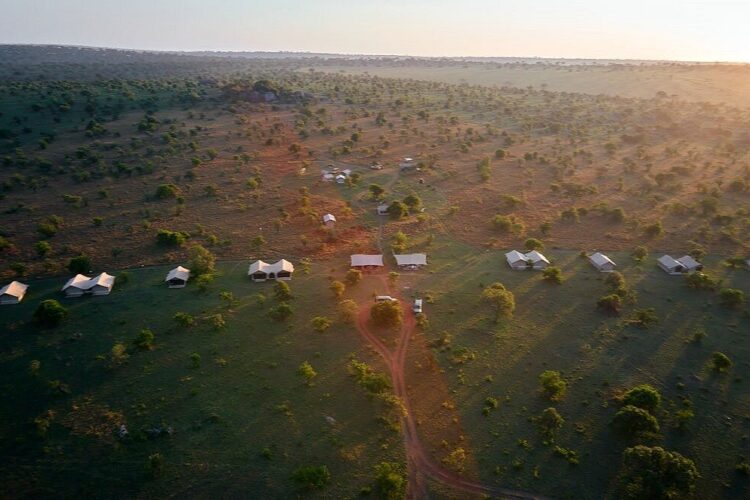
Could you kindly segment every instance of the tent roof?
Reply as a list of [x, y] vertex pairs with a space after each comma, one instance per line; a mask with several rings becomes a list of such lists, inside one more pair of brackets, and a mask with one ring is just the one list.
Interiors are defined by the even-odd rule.
[[74, 287], [82, 289], [87, 289], [91, 278], [82, 274], [78, 274], [72, 278], [68, 280], [62, 289], [64, 291], [70, 287]]
[[609, 264], [616, 265], [610, 258], [599, 252], [597, 252], [589, 256], [589, 260], [596, 265], [599, 266], [609, 263]]
[[416, 253], [414, 254], [394, 254], [396, 261], [398, 266], [417, 265], [427, 265], [427, 258], [426, 254], [422, 253]]
[[328, 213], [323, 216], [323, 222], [330, 222], [328, 221], [336, 222], [336, 217], [332, 214]]
[[169, 271], [165, 280], [165, 281], [169, 281], [175, 279], [180, 279], [184, 281], [188, 281], [190, 274], [190, 270], [185, 268], [181, 266], [179, 266]]
[[691, 256], [687, 255], [683, 256], [676, 260], [678, 262], [689, 269], [692, 269], [701, 266], [701, 264]]
[[110, 288], [114, 285], [115, 277], [104, 272], [99, 275], [95, 277], [90, 280], [90, 287], [97, 286], [101, 286]]
[[0, 289], [0, 295], [8, 295], [16, 297], [20, 299], [24, 296], [29, 285], [24, 284], [17, 281], [13, 281]]
[[533, 250], [525, 254], [526, 259], [527, 259], [534, 263], [542, 261], [548, 264], [550, 263], [548, 259], [542, 254], [535, 250]]
[[383, 258], [382, 254], [375, 255], [355, 254], [351, 256], [351, 267], [368, 266], [383, 266]]
[[95, 286], [102, 286], [111, 289], [115, 281], [115, 277], [104, 272], [92, 278], [79, 274], [69, 280], [62, 289], [63, 291], [70, 287], [74, 287], [83, 290], [87, 290]]
[[294, 271], [294, 267], [292, 263], [284, 259], [282, 259], [272, 264], [259, 260], [250, 264], [248, 271], [248, 275], [254, 274], [257, 272], [262, 272], [267, 274], [272, 273], [277, 273], [281, 271], [286, 271], [291, 273]]
[[657, 259], [657, 263], [658, 262], [664, 266], [670, 268], [676, 267], [680, 265], [681, 265], [681, 263], [669, 255], [663, 255]]
[[518, 251], [514, 250], [510, 251], [505, 254], [506, 258], [509, 262], [514, 262], [523, 261], [527, 263], [528, 259], [525, 255]]

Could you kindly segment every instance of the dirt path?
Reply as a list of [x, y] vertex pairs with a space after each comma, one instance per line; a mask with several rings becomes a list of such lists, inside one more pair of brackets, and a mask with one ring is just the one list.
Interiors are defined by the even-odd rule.
[[[391, 350], [385, 344], [371, 329], [369, 323], [371, 304], [361, 306], [357, 320], [357, 328], [360, 333], [382, 358], [387, 368], [391, 378], [395, 395], [400, 398], [406, 409], [406, 415], [402, 417], [401, 423], [403, 431], [409, 477], [407, 497], [411, 499], [420, 499], [428, 497], [427, 479], [462, 492], [499, 498], [542, 499], [542, 497], [530, 493], [487, 485], [469, 480], [445, 468], [430, 455], [420, 440], [407, 392], [404, 370], [407, 351], [416, 325], [414, 316], [410, 311], [410, 305], [400, 297], [396, 291], [391, 290], [389, 294], [399, 299], [406, 312], [403, 324], [396, 341], [395, 350]], [[384, 288], [390, 289], [386, 276], [380, 276]]]

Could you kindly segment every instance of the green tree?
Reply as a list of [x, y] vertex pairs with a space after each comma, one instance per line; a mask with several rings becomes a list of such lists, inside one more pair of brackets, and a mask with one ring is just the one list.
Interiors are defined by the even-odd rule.
[[291, 476], [292, 480], [299, 484], [303, 488], [308, 490], [317, 489], [322, 489], [330, 480], [330, 474], [329, 469], [324, 465], [319, 466], [307, 466], [296, 469]]
[[144, 350], [151, 350], [155, 339], [155, 335], [150, 329], [146, 328], [141, 330], [135, 340], [134, 343], [139, 349]]
[[409, 207], [410, 211], [415, 212], [420, 209], [422, 205], [422, 201], [419, 196], [415, 193], [411, 193], [404, 198], [403, 201], [404, 204]]
[[382, 301], [373, 305], [371, 309], [371, 319], [376, 326], [387, 328], [395, 328], [401, 326], [403, 319], [403, 312], [399, 301]]
[[389, 206], [387, 210], [390, 217], [397, 220], [402, 218], [408, 215], [408, 207], [403, 203], [395, 199]]
[[194, 276], [208, 275], [213, 273], [215, 268], [215, 256], [207, 249], [200, 245], [191, 246], [189, 252], [190, 258], [190, 262], [189, 264], [191, 272]]
[[712, 370], [718, 373], [726, 373], [730, 369], [732, 365], [732, 361], [728, 356], [720, 352], [714, 352], [711, 359], [710, 366]]
[[723, 306], [731, 309], [735, 309], [740, 307], [744, 301], [744, 293], [742, 290], [731, 288], [724, 288], [720, 290], [719, 295], [720, 301]]
[[155, 198], [160, 199], [175, 198], [179, 193], [179, 189], [176, 185], [172, 184], [162, 184], [157, 187], [155, 194]]
[[534, 250], [541, 251], [544, 249], [544, 245], [542, 241], [538, 239], [534, 238], [528, 238], [524, 244], [526, 250], [529, 251]]
[[274, 287], [274, 295], [277, 300], [282, 301], [287, 301], [293, 298], [292, 292], [290, 286], [284, 281], [277, 281]]
[[391, 462], [382, 462], [375, 466], [376, 484], [378, 490], [382, 496], [388, 500], [393, 500], [404, 499], [406, 492], [407, 480], [406, 469], [403, 464]]
[[561, 429], [565, 422], [564, 418], [559, 413], [555, 408], [551, 407], [544, 410], [541, 415], [537, 419], [537, 423], [543, 436], [548, 439], [552, 439], [558, 430]]
[[562, 379], [561, 375], [558, 371], [546, 370], [540, 374], [538, 379], [542, 393], [549, 399], [553, 401], [559, 401], [563, 399], [567, 389], [567, 383]]
[[633, 251], [631, 255], [632, 255], [633, 259], [640, 263], [641, 262], [645, 259], [648, 254], [648, 249], [644, 246], [637, 246]]
[[561, 269], [555, 266], [549, 266], [544, 269], [542, 273], [543, 279], [552, 283], [561, 284], [564, 280]]
[[648, 384], [641, 384], [630, 389], [625, 393], [622, 400], [624, 405], [631, 405], [645, 410], [653, 414], [658, 410], [661, 404], [662, 397], [658, 390]]
[[284, 302], [273, 308], [268, 313], [270, 317], [278, 321], [284, 321], [290, 317], [293, 313], [293, 309], [289, 304]]
[[43, 241], [38, 241], [35, 245], [35, 249], [39, 257], [45, 257], [51, 253], [52, 247], [50, 243], [46, 241], [42, 240]]
[[340, 281], [336, 280], [335, 280], [331, 282], [330, 288], [331, 290], [334, 294], [336, 298], [340, 299], [345, 291], [347, 289], [346, 288], [345, 284]]
[[299, 366], [298, 370], [298, 374], [304, 378], [307, 385], [310, 385], [312, 381], [317, 375], [317, 373], [309, 362], [305, 361]]
[[340, 302], [338, 307], [339, 315], [342, 321], [349, 324], [353, 324], [355, 321], [358, 314], [358, 306], [355, 300], [347, 299]]
[[631, 405], [626, 405], [617, 412], [614, 417], [612, 423], [614, 429], [623, 436], [629, 438], [636, 438], [646, 434], [653, 434], [659, 432], [660, 427], [657, 420], [651, 413], [644, 409]]
[[617, 294], [613, 293], [602, 297], [597, 301], [597, 306], [601, 309], [607, 312], [614, 314], [620, 314], [622, 306], [622, 298]]
[[482, 300], [490, 304], [495, 310], [495, 322], [499, 322], [501, 318], [512, 318], [515, 307], [515, 299], [513, 293], [505, 288], [503, 284], [496, 282], [485, 288], [482, 293]]
[[314, 330], [321, 333], [327, 330], [333, 323], [331, 319], [325, 316], [316, 316], [311, 320], [311, 324]]
[[372, 198], [377, 200], [381, 199], [384, 193], [385, 193], [385, 189], [381, 186], [377, 184], [371, 184], [368, 188], [372, 197]]
[[362, 272], [357, 269], [349, 269], [345, 277], [345, 281], [347, 285], [351, 286], [355, 285], [361, 281], [362, 277]]
[[660, 447], [635, 446], [627, 449], [623, 452], [622, 469], [619, 480], [622, 497], [633, 499], [670, 500], [690, 497], [694, 491], [696, 481], [700, 476], [694, 462], [676, 452], [669, 452]]
[[180, 326], [185, 327], [189, 327], [195, 325], [195, 318], [191, 314], [184, 312], [178, 312], [173, 316], [173, 320]]
[[92, 264], [91, 259], [87, 256], [83, 255], [79, 255], [70, 259], [67, 267], [70, 272], [74, 274], [85, 274], [91, 271]]
[[33, 318], [39, 324], [44, 327], [53, 327], [57, 326], [68, 317], [68, 310], [60, 304], [57, 300], [51, 299], [47, 299], [40, 303], [34, 313]]

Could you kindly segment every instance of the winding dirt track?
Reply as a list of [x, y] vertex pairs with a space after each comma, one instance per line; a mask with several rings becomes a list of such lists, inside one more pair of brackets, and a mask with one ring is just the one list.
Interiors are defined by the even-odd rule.
[[[407, 312], [396, 343], [395, 351], [390, 350], [371, 330], [368, 322], [372, 303], [360, 308], [356, 325], [359, 332], [372, 346], [382, 358], [389, 372], [395, 393], [402, 401], [406, 409], [406, 415], [402, 417], [401, 425], [403, 430], [409, 476], [407, 497], [411, 499], [422, 499], [428, 497], [427, 479], [431, 480], [461, 492], [499, 498], [542, 499], [543, 497], [530, 493], [487, 485], [466, 479], [445, 468], [434, 460], [421, 443], [407, 394], [404, 370], [407, 351], [415, 326], [414, 314]], [[405, 310], [410, 310], [410, 304], [399, 297], [397, 291], [390, 291], [391, 296], [398, 297]], [[389, 289], [388, 282], [385, 276], [381, 276], [384, 288]]]

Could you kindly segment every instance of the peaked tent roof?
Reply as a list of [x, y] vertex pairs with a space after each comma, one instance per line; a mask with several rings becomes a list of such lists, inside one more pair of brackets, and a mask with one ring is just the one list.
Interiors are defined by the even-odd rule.
[[616, 265], [610, 258], [599, 252], [597, 252], [589, 256], [589, 260], [598, 266], [600, 266], [609, 263], [613, 265]]
[[95, 277], [90, 280], [90, 287], [97, 286], [101, 286], [110, 288], [114, 285], [115, 277], [104, 272], [99, 275]]
[[510, 262], [516, 262], [521, 261], [528, 262], [528, 258], [525, 255], [518, 251], [514, 250], [510, 251], [505, 254], [506, 259]]
[[414, 254], [394, 254], [396, 261], [398, 266], [419, 265], [427, 265], [427, 258], [426, 254], [422, 253], [416, 253]]
[[525, 254], [525, 257], [532, 262], [540, 262], [540, 261], [544, 262], [548, 264], [550, 263], [548, 259], [542, 254], [536, 250], [533, 250]]
[[24, 284], [17, 281], [13, 281], [0, 289], [0, 295], [8, 295], [13, 296], [19, 298], [23, 297], [29, 285]]
[[351, 267], [368, 266], [383, 266], [383, 258], [382, 254], [374, 255], [358, 254], [351, 255]]
[[77, 275], [69, 279], [63, 287], [62, 290], [65, 291], [68, 287], [73, 287], [81, 289], [86, 289], [90, 287], [88, 285], [91, 279], [91, 278], [87, 276], [81, 274], [77, 274]]
[[701, 263], [696, 260], [691, 256], [687, 255], [683, 256], [676, 260], [678, 262], [689, 269], [692, 269], [701, 266]]
[[666, 267], [671, 268], [676, 267], [680, 265], [685, 265], [668, 255], [665, 254], [657, 259], [657, 262], [661, 264]]
[[258, 260], [250, 264], [248, 271], [248, 275], [254, 274], [257, 272], [262, 272], [267, 274], [272, 273], [277, 273], [281, 271], [286, 271], [291, 273], [294, 271], [294, 267], [292, 263], [284, 259], [282, 259], [272, 264], [259, 260]]
[[332, 214], [328, 213], [323, 216], [323, 222], [327, 222], [331, 221], [332, 222], [336, 222], [336, 217]]
[[170, 281], [174, 279], [179, 279], [185, 281], [187, 281], [190, 275], [190, 270], [185, 268], [181, 266], [177, 266], [177, 267], [169, 271], [165, 280], [166, 281]]
[[83, 290], [87, 290], [95, 286], [102, 286], [108, 288], [112, 288], [115, 280], [115, 277], [104, 272], [92, 278], [79, 274], [69, 280], [62, 289], [64, 292], [67, 288], [74, 287]]

